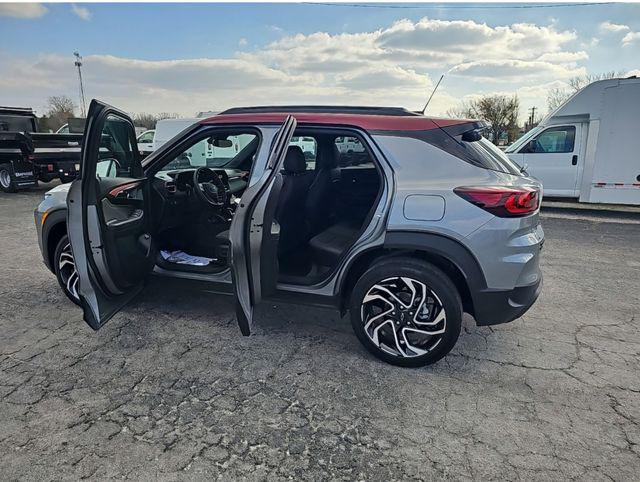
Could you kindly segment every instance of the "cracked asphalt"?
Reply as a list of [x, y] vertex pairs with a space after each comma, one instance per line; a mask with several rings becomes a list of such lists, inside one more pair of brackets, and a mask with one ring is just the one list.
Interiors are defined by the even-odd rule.
[[37, 480], [86, 478], [271, 480], [286, 479], [397, 479], [638, 480], [640, 472], [640, 223], [599, 218], [552, 215], [542, 217], [547, 237], [542, 260], [545, 284], [541, 299], [521, 320], [492, 328], [477, 328], [468, 317], [456, 349], [440, 363], [423, 369], [401, 369], [375, 360], [360, 346], [347, 321], [333, 311], [286, 305], [265, 305], [258, 311], [254, 336], [242, 338], [234, 320], [230, 298], [182, 290], [153, 281], [136, 302], [95, 334], [82, 320], [80, 310], [68, 302], [41, 261], [31, 214], [47, 188], [34, 191], [0, 196], [0, 469], [2, 480], [26, 479]]

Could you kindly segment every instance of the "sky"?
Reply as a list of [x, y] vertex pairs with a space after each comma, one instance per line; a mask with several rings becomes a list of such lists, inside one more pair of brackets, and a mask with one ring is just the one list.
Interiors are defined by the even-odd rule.
[[79, 105], [78, 79], [73, 54], [76, 49], [82, 56], [86, 99], [97, 98], [131, 113], [172, 112], [188, 118], [201, 111], [216, 111], [235, 106], [288, 104], [392, 105], [421, 110], [441, 74], [446, 74], [428, 109], [430, 115], [442, 115], [462, 102], [489, 94], [518, 94], [523, 119], [532, 105], [542, 114], [547, 110], [547, 92], [553, 88], [565, 88], [571, 77], [611, 71], [640, 75], [640, 4], [573, 5], [491, 4], [265, 4], [24, 4], [0, 4], [0, 105], [32, 107], [43, 115], [49, 95], [68, 95]]

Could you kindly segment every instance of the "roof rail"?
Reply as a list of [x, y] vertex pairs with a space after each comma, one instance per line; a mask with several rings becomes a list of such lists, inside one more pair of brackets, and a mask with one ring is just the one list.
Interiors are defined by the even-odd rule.
[[220, 113], [223, 114], [236, 114], [259, 113], [320, 113], [343, 114], [378, 115], [393, 116], [416, 116], [421, 114], [419, 114], [400, 107], [381, 107], [359, 106], [336, 106], [290, 105], [285, 105], [281, 106], [265, 106], [245, 107], [231, 108]]

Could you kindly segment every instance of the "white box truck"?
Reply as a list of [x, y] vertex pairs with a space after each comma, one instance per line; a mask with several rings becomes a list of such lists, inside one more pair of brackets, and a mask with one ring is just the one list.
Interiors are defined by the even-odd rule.
[[533, 176], [542, 181], [545, 196], [570, 198], [589, 203], [606, 203], [640, 205], [640, 78], [632, 77], [624, 79], [613, 79], [594, 82], [576, 93], [557, 109], [549, 114], [538, 126], [524, 135], [505, 151], [510, 158], [525, 168]]

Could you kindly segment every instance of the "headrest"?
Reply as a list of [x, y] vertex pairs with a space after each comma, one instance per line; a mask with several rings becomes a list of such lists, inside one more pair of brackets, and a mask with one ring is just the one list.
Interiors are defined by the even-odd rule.
[[293, 145], [288, 147], [286, 155], [283, 166], [284, 170], [290, 173], [300, 173], [306, 171], [306, 163], [304, 154], [302, 149], [298, 146]]

